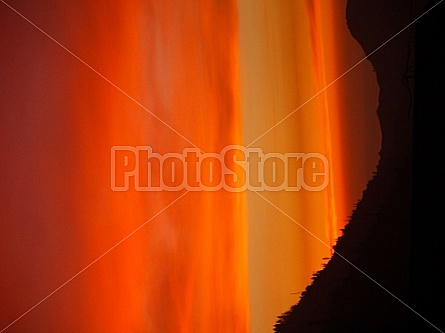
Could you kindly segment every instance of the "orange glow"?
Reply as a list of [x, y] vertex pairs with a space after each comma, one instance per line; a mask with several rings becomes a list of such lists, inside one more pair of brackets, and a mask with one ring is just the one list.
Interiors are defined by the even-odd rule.
[[[330, 183], [329, 192], [327, 196], [327, 218], [325, 224], [327, 238], [329, 246], [332, 247], [339, 235], [340, 228], [344, 227], [346, 221], [339, 222], [339, 217], [346, 217], [344, 190], [342, 187], [343, 182], [342, 167], [341, 147], [339, 140], [341, 134], [338, 128], [341, 109], [337, 97], [337, 93], [335, 85], [326, 89], [329, 83], [327, 76], [328, 69], [325, 61], [326, 53], [330, 52], [333, 56], [330, 57], [332, 67], [335, 66], [335, 51], [337, 45], [333, 45], [332, 39], [335, 34], [335, 27], [331, 21], [331, 15], [321, 15], [321, 4], [316, 1], [308, 1], [308, 10], [311, 27], [311, 36], [313, 60], [313, 70], [315, 82], [314, 89], [317, 93], [323, 91], [316, 99], [320, 126], [323, 150], [329, 161], [333, 161], [336, 155], [335, 162], [330, 164]], [[331, 3], [324, 3], [323, 6], [329, 7]], [[331, 12], [330, 7], [326, 11]], [[324, 28], [321, 22], [325, 23]]]
[[[261, 193], [271, 202], [282, 210], [284, 214], [255, 194], [248, 193], [249, 257], [249, 283], [252, 333], [270, 332], [278, 316], [298, 302], [300, 294], [311, 282], [312, 275], [321, 268], [331, 254], [328, 246], [332, 247], [352, 212], [377, 164], [380, 145], [379, 125], [376, 113], [378, 89], [370, 64], [366, 61], [324, 90], [324, 88], [365, 57], [363, 51], [349, 33], [345, 19], [346, 0], [306, 1], [285, 2], [269, 0], [247, 0], [239, 2], [242, 96], [245, 142], [266, 151], [283, 153], [308, 152], [322, 153], [330, 162], [330, 184], [321, 192], [289, 192]], [[272, 127], [272, 131], [260, 136]]]
[[[330, 246], [334, 246], [336, 239], [340, 236], [339, 230], [345, 226], [353, 206], [361, 198], [361, 192], [375, 169], [377, 162], [377, 153], [380, 143], [379, 129], [376, 116], [365, 109], [376, 112], [377, 106], [376, 99], [372, 102], [367, 101], [372, 95], [377, 96], [376, 81], [365, 84], [362, 72], [370, 74], [369, 64], [365, 63], [343, 77], [342, 75], [365, 56], [354, 55], [354, 50], [345, 26], [344, 10], [347, 1], [325, 1], [321, 3], [317, 1], [308, 1], [308, 10], [311, 26], [311, 35], [313, 50], [313, 63], [315, 83], [314, 90], [318, 92], [323, 91], [317, 98], [317, 107], [324, 132], [324, 150], [330, 162], [331, 174], [331, 181], [328, 198], [329, 211], [326, 228]], [[350, 138], [347, 132], [351, 130], [354, 126], [354, 137]], [[351, 122], [355, 118], [361, 118], [361, 121]], [[364, 91], [368, 93], [369, 97], [363, 96]], [[363, 166], [364, 162], [373, 162]], [[370, 146], [372, 150], [366, 151]]]
[[[112, 192], [110, 186], [110, 149], [116, 145], [149, 145], [158, 153], [180, 152], [190, 144], [40, 32], [2, 5], [1, 12], [10, 26], [21, 42], [13, 43], [8, 61], [15, 63], [15, 75], [25, 85], [6, 87], [1, 92], [16, 99], [5, 107], [13, 115], [5, 125], [11, 130], [2, 132], [4, 142], [11, 142], [30, 141], [33, 164], [12, 163], [2, 167], [2, 174], [8, 175], [6, 199], [7, 205], [1, 212], [6, 235], [26, 234], [27, 242], [21, 242], [19, 236], [2, 245], [14, 260], [2, 257], [3, 272], [0, 283], [8, 301], [1, 310], [1, 327], [5, 326], [185, 192]], [[221, 191], [189, 193], [150, 221], [133, 235], [8, 329], [8, 332], [40, 331], [123, 332], [248, 332], [248, 303], [245, 211], [244, 194]], [[204, 151], [219, 152], [226, 144], [241, 144], [240, 113], [238, 98], [237, 19], [235, 3], [134, 1], [105, 2], [78, 1], [60, 3], [50, 11], [39, 8], [40, 3], [16, 8], [88, 64]], [[21, 185], [27, 173], [38, 186], [25, 188]], [[37, 145], [31, 142], [37, 126], [44, 126], [38, 131]], [[27, 277], [24, 283], [13, 283], [17, 276]], [[36, 125], [33, 117], [47, 119]], [[42, 81], [36, 92], [36, 77]], [[31, 54], [27, 44], [34, 48]]]
[[[234, 1], [79, 1], [16, 1], [15, 9], [43, 29], [44, 33], [0, 3], [0, 23], [2, 34], [0, 92], [4, 112], [0, 126], [1, 152], [7, 162], [0, 166], [2, 177], [1, 205], [0, 284], [0, 330], [7, 326], [44, 298], [43, 302], [12, 324], [6, 332], [212, 332], [269, 333], [276, 318], [299, 300], [299, 296], [331, 251], [308, 233], [307, 229], [332, 247], [377, 163], [379, 143], [376, 109], [377, 89], [369, 64], [365, 63], [320, 94], [267, 134], [259, 137], [337, 78], [365, 55], [347, 31], [344, 15], [346, 0], [300, 1], [252, 0]], [[132, 189], [120, 193], [111, 190], [110, 152], [113, 146], [149, 146], [159, 155], [194, 147], [209, 153], [218, 153], [227, 145], [250, 145], [267, 153], [316, 152], [327, 156], [330, 166], [330, 185], [321, 192], [262, 192], [263, 196], [290, 216], [293, 221], [253, 193], [209, 192], [139, 192]], [[45, 297], [69, 280], [47, 300]]]

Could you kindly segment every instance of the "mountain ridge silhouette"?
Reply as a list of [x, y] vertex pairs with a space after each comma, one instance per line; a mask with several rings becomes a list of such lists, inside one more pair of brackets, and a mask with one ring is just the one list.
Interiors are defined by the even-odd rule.
[[[364, 191], [335, 247], [335, 253], [323, 269], [314, 274], [312, 282], [301, 295], [300, 301], [287, 312], [279, 316], [273, 330], [279, 333], [300, 332], [438, 332], [437, 327], [443, 328], [444, 321], [439, 309], [431, 300], [444, 301], [444, 291], [438, 286], [445, 276], [432, 268], [432, 264], [443, 258], [444, 248], [439, 239], [443, 229], [440, 223], [429, 223], [440, 206], [439, 201], [432, 190], [434, 184], [424, 184], [423, 179], [431, 179], [432, 169], [439, 162], [439, 158], [424, 157], [424, 151], [433, 150], [444, 136], [436, 116], [425, 119], [429, 109], [434, 116], [444, 109], [440, 96], [445, 97], [443, 84], [438, 86], [434, 83], [445, 75], [431, 79], [431, 71], [444, 74], [443, 63], [445, 56], [443, 52], [444, 38], [439, 32], [444, 22], [444, 5], [440, 4], [413, 26], [405, 30], [369, 58], [375, 70], [380, 88], [379, 105], [377, 110], [382, 132], [382, 146], [377, 170]], [[352, 34], [362, 46], [366, 54], [370, 53], [412, 21], [418, 15], [439, 1], [389, 1], [349, 0], [347, 7], [347, 23]], [[438, 52], [439, 56], [431, 60], [429, 54]], [[436, 206], [429, 205], [428, 197]], [[422, 232], [426, 225], [429, 232]]]

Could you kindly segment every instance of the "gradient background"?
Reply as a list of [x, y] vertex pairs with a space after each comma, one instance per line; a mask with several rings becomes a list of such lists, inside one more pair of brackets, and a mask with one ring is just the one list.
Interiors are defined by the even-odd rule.
[[[184, 192], [113, 192], [110, 188], [110, 148], [116, 145], [149, 145], [158, 153], [177, 152], [194, 145], [207, 152], [218, 152], [227, 144], [242, 144], [262, 148], [264, 152], [319, 152], [330, 159], [330, 185], [322, 192], [262, 192], [264, 196], [331, 247], [334, 243], [377, 164], [381, 138], [377, 116], [378, 87], [370, 64], [365, 61], [257, 141], [256, 139], [364, 57], [362, 50], [348, 32], [345, 20], [345, 1], [205, 1], [157, 1], [109, 2], [11, 1], [7, 3], [43, 30], [39, 30], [1, 2], [0, 93], [2, 103], [0, 129], [1, 189], [0, 327], [7, 326], [142, 224], [149, 221], [146, 225], [8, 328], [7, 332], [160, 332], [270, 332], [277, 316], [298, 301], [300, 293], [332, 251], [255, 193], [190, 192], [159, 214]], [[174, 133], [163, 121], [182, 135]]]

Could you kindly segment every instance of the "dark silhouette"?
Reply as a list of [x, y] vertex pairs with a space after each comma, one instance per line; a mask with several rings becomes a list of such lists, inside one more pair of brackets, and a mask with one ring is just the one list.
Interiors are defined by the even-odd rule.
[[[444, 317], [440, 310], [445, 295], [443, 285], [445, 277], [440, 266], [444, 256], [442, 200], [444, 188], [444, 149], [440, 147], [445, 140], [443, 125], [439, 121], [439, 112], [445, 112], [445, 67], [444, 5], [440, 4], [411, 27], [407, 29], [370, 57], [376, 72], [380, 90], [378, 113], [382, 132], [382, 145], [377, 173], [369, 183], [349, 222], [335, 247], [336, 253], [323, 269], [314, 275], [313, 282], [302, 294], [300, 301], [279, 318], [275, 326], [275, 332], [437, 332], [445, 329]], [[349, 0], [347, 8], [348, 27], [368, 55], [419, 15], [439, 1], [380, 0]]]

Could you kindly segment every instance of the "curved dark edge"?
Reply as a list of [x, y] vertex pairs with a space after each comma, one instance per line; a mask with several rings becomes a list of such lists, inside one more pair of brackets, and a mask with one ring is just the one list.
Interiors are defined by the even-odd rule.
[[[445, 131], [438, 117], [445, 109], [444, 65], [445, 53], [444, 5], [440, 4], [405, 31], [369, 58], [375, 69], [380, 90], [378, 113], [382, 132], [382, 146], [377, 171], [365, 190], [335, 248], [336, 253], [323, 269], [313, 275], [313, 282], [302, 295], [300, 301], [287, 312], [279, 316], [274, 328], [275, 332], [438, 332], [431, 324], [444, 331], [444, 317], [440, 310], [445, 295], [442, 284], [445, 278], [438, 266], [443, 262], [444, 252], [441, 198], [437, 193], [444, 190], [444, 150], [441, 146]], [[397, 0], [389, 1], [349, 0], [347, 7], [347, 22], [351, 32], [368, 54], [437, 2]], [[340, 257], [337, 253], [346, 258], [384, 287], [387, 292]], [[415, 310], [417, 314], [403, 304]]]

